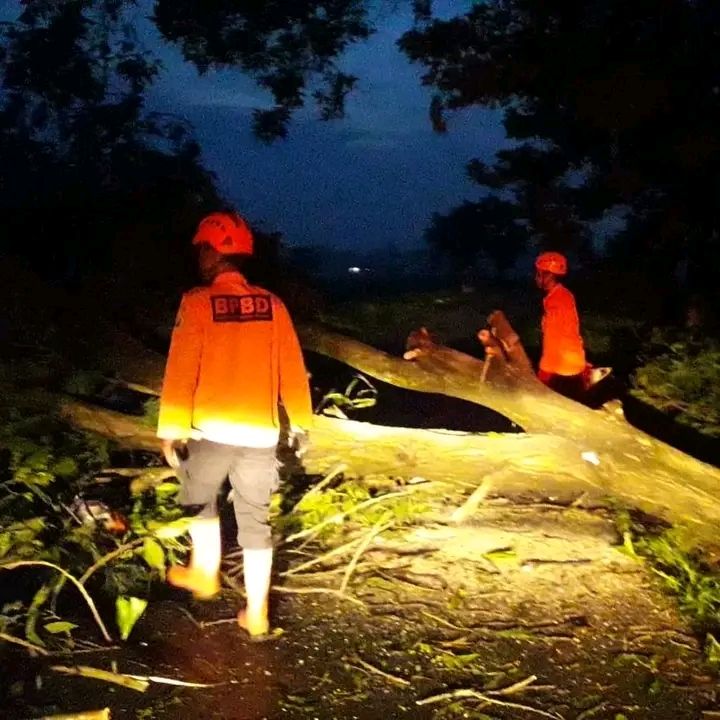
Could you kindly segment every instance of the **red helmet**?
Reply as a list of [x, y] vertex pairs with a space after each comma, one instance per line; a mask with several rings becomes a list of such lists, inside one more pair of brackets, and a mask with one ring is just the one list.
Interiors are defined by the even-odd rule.
[[564, 255], [557, 252], [545, 252], [537, 257], [535, 264], [536, 269], [540, 271], [547, 271], [557, 275], [565, 275], [567, 272], [567, 261]]
[[235, 213], [216, 212], [207, 216], [200, 222], [193, 240], [194, 246], [205, 242], [222, 254], [230, 254], [253, 255], [253, 237], [252, 232], [244, 219]]

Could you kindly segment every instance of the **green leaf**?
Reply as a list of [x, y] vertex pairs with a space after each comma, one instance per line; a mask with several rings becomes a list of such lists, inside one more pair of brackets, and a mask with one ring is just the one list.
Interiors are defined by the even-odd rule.
[[163, 482], [155, 487], [155, 493], [159, 501], [177, 494], [180, 488], [179, 484], [174, 482]]
[[38, 448], [24, 459], [23, 465], [28, 468], [34, 470], [46, 470], [51, 462], [51, 455], [49, 450], [44, 448]]
[[720, 644], [713, 634], [708, 633], [706, 637], [705, 650], [705, 655], [708, 662], [713, 668], [720, 668]]
[[152, 521], [147, 523], [148, 531], [152, 532], [154, 536], [160, 539], [172, 539], [183, 535], [189, 530], [190, 518], [181, 518], [169, 523], [159, 523]]
[[68, 633], [78, 627], [77, 625], [70, 622], [64, 621], [54, 621], [44, 625], [44, 629], [48, 632], [52, 634]]
[[70, 457], [63, 457], [52, 465], [51, 472], [57, 476], [65, 478], [73, 476], [77, 474], [79, 469], [76, 461]]
[[143, 408], [143, 415], [141, 421], [143, 425], [150, 427], [156, 427], [157, 425], [159, 414], [159, 398], [151, 398], [144, 403]]
[[150, 568], [158, 570], [163, 579], [165, 574], [165, 553], [163, 547], [158, 541], [151, 537], [147, 537], [144, 541], [142, 551], [143, 558]]
[[116, 620], [121, 636], [121, 640], [127, 640], [133, 628], [145, 610], [148, 604], [147, 600], [130, 596], [121, 596], [116, 599]]

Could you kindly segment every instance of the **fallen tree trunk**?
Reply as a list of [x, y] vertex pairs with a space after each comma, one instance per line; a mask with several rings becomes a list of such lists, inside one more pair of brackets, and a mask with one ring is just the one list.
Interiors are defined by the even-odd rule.
[[[322, 475], [339, 468], [347, 475], [372, 479], [376, 477], [391, 478], [400, 483], [410, 482], [416, 477], [464, 488], [468, 493], [488, 476], [493, 476], [491, 492], [501, 495], [557, 499], [569, 503], [581, 496], [590, 504], [614, 500], [662, 518], [685, 532], [689, 543], [711, 550], [716, 544], [717, 520], [705, 508], [720, 510], [720, 500], [703, 499], [696, 488], [679, 481], [671, 486], [660, 485], [656, 494], [640, 483], [628, 484], [626, 472], [615, 463], [609, 469], [584, 460], [573, 442], [555, 435], [531, 434], [477, 434], [379, 426], [361, 422], [318, 416], [313, 427], [311, 448], [302, 459], [302, 469], [308, 473]], [[157, 451], [158, 443], [153, 429], [125, 415], [71, 401], [62, 404], [63, 415], [75, 426], [113, 438], [122, 446]], [[687, 514], [692, 507], [699, 509], [696, 517]], [[656, 478], [656, 472], [650, 467], [647, 477]], [[668, 497], [674, 500], [670, 506], [662, 502]]]
[[[443, 346], [428, 348], [413, 361], [397, 359], [342, 336], [313, 329], [303, 330], [303, 347], [341, 360], [371, 376], [409, 389], [439, 392], [483, 405], [503, 414], [530, 434], [565, 439], [564, 452], [555, 456], [546, 471], [577, 475], [578, 462], [587, 465], [586, 471], [593, 475], [593, 485], [616, 499], [681, 527], [694, 544], [716, 544], [720, 520], [720, 470], [697, 460], [643, 433], [615, 414], [592, 410], [552, 392], [536, 379], [521, 345], [504, 317], [495, 313], [489, 320], [499, 328], [498, 337], [507, 348], [503, 359], [493, 359], [497, 366], [489, 369], [483, 383], [483, 361]], [[583, 457], [599, 463], [583, 462]]]
[[[720, 471], [670, 447], [629, 425], [622, 417], [602, 411], [594, 411], [550, 391], [536, 380], [521, 344], [502, 314], [494, 314], [490, 319], [503, 350], [483, 372], [483, 361], [440, 345], [426, 348], [411, 362], [391, 356], [350, 338], [314, 327], [300, 328], [303, 348], [337, 359], [368, 375], [394, 385], [418, 391], [441, 393], [492, 408], [517, 424], [528, 434], [516, 436], [496, 436], [389, 427], [318, 417], [312, 433], [312, 450], [303, 460], [308, 472], [323, 473], [342, 462], [349, 472], [362, 476], [380, 474], [408, 478], [418, 475], [430, 480], [479, 484], [486, 474], [511, 465], [518, 473], [502, 473], [502, 492], [528, 491], [546, 495], [587, 493], [594, 497], [612, 498], [676, 525], [694, 545], [716, 546], [720, 517]], [[75, 403], [64, 403], [63, 411], [72, 424], [117, 438], [124, 445], [147, 448], [158, 447], [151, 428], [118, 413], [109, 413]], [[146, 354], [142, 366], [142, 385], [158, 387], [163, 363], [157, 355], [156, 381]], [[125, 366], [128, 381], [134, 381], [132, 363]]]
[[[496, 494], [509, 497], [551, 498], [568, 504], [580, 498], [591, 506], [608, 500], [607, 490], [599, 484], [591, 468], [579, 459], [572, 443], [556, 436], [517, 434], [479, 434], [381, 426], [367, 423], [321, 416], [316, 416], [309, 450], [300, 461], [294, 459], [289, 451], [283, 454], [290, 468], [314, 475], [341, 474], [371, 481], [389, 479], [398, 484], [411, 484], [420, 478], [437, 483], [451, 495], [467, 495], [487, 478], [492, 479], [489, 490]], [[67, 399], [60, 404], [62, 416], [75, 427], [111, 438], [121, 447], [158, 451], [158, 442], [153, 429], [126, 415]], [[560, 460], [564, 463], [561, 470], [554, 469]], [[166, 474], [158, 473], [158, 480], [166, 479]]]

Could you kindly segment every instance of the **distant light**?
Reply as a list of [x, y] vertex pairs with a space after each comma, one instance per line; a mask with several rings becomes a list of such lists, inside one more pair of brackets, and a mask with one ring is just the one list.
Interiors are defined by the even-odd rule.
[[356, 266], [351, 266], [348, 268], [348, 272], [351, 273], [356, 274], [361, 272], [361, 268]]

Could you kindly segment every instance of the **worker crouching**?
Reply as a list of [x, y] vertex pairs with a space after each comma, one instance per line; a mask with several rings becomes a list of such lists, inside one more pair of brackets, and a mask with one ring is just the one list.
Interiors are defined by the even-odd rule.
[[567, 274], [567, 260], [562, 254], [555, 252], [545, 252], [538, 257], [535, 264], [535, 281], [538, 288], [544, 293], [542, 325], [542, 353], [539, 367], [538, 378], [550, 388], [566, 396], [579, 401], [583, 399], [586, 387], [586, 370], [587, 366], [583, 341], [580, 331], [580, 324], [574, 296], [562, 283], [560, 279]]

